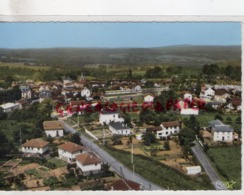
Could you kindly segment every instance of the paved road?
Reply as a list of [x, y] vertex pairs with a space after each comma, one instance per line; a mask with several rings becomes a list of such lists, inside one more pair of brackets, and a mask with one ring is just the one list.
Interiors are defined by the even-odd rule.
[[192, 147], [192, 150], [195, 155], [201, 164], [204, 169], [206, 173], [209, 177], [216, 190], [227, 190], [227, 189], [221, 180], [218, 176], [216, 172], [213, 168], [209, 161], [208, 157], [207, 157], [199, 143], [196, 140], [195, 143], [196, 145]]
[[[105, 151], [98, 146], [85, 136], [83, 135], [80, 137], [81, 139], [82, 144], [95, 154], [100, 157], [103, 161], [109, 164], [117, 174], [126, 179], [135, 181], [136, 182], [142, 184], [144, 190], [166, 190], [156, 185], [137, 174], [135, 172], [134, 176], [133, 173], [122, 164]], [[77, 131], [73, 128], [67, 124], [63, 121], [65, 130], [72, 133], [76, 133]]]

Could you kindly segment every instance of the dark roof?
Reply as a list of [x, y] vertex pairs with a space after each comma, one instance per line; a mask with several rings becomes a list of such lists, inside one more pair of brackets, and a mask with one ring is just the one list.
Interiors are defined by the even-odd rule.
[[220, 120], [217, 119], [217, 120], [210, 121], [208, 124], [212, 127], [214, 132], [233, 132], [233, 128], [229, 125], [227, 125], [223, 124]]
[[122, 191], [133, 190], [137, 190], [135, 191], [141, 190], [140, 188], [140, 184], [137, 183], [129, 180], [124, 179], [120, 179], [116, 181], [106, 187], [107, 190], [113, 190]]
[[118, 111], [111, 110], [105, 109], [107, 110], [102, 109], [101, 112], [101, 114], [118, 114]]
[[119, 130], [128, 129], [129, 127], [125, 124], [121, 122], [111, 122], [109, 125], [113, 127], [114, 129]]
[[216, 132], [233, 132], [233, 130], [231, 126], [227, 125], [216, 125], [215, 127], [214, 125], [213, 131]]
[[209, 125], [215, 127], [213, 126], [220, 125], [224, 125], [221, 121], [217, 119], [218, 120], [215, 120], [208, 122]]
[[234, 98], [229, 101], [231, 102], [233, 106], [240, 106], [241, 104], [241, 99], [239, 98]]

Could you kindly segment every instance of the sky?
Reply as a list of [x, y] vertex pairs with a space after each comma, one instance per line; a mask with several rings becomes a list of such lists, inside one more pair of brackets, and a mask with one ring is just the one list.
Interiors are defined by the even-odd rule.
[[159, 47], [175, 45], [241, 45], [241, 24], [238, 22], [207, 22], [191, 22], [185, 23], [179, 22], [165, 23], [167, 22], [144, 23], [117, 23], [113, 22], [107, 23], [98, 22], [84, 23], [73, 23], [69, 22], [65, 23], [52, 22], [48, 23], [0, 23], [0, 48], [12, 48], [16, 49], [23, 48], [42, 48], [65, 47], [79, 47], [83, 48], [94, 47], [118, 48], [123, 47], [134, 47], [138, 48]]

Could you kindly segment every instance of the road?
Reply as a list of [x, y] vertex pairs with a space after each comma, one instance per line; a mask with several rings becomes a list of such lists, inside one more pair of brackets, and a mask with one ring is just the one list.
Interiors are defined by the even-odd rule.
[[[82, 144], [86, 147], [92, 152], [101, 158], [104, 162], [109, 164], [110, 166], [117, 174], [126, 179], [134, 181], [142, 185], [144, 190], [166, 190], [161, 187], [147, 180], [139, 175], [135, 173], [133, 175], [133, 172], [125, 167], [124, 166], [123, 164], [118, 161], [105, 151], [94, 143], [89, 139], [85, 136], [83, 135], [81, 136], [80, 136]], [[66, 123], [64, 121], [60, 120], [64, 125], [65, 131], [71, 132], [72, 133], [76, 133], [77, 131]]]
[[207, 157], [199, 143], [196, 140], [195, 142], [195, 146], [192, 147], [192, 150], [195, 155], [201, 164], [204, 169], [206, 173], [209, 177], [216, 190], [227, 190], [227, 189], [224, 184], [219, 177], [216, 172], [213, 168], [209, 161], [208, 157]]

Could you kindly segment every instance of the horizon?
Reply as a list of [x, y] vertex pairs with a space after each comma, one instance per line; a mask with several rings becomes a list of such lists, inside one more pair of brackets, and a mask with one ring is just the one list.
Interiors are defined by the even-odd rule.
[[219, 45], [217, 46], [241, 45], [241, 26], [240, 22], [141, 22], [101, 22], [79, 23], [65, 22], [67, 23], [53, 22], [47, 23], [43, 22], [31, 23], [0, 23], [0, 35], [1, 39], [0, 44], [0, 48], [11, 49], [25, 49], [58, 48], [141, 48], [149, 48], [168, 47], [176, 45]]
[[157, 49], [171, 47], [239, 47], [243, 46], [241, 44], [231, 45], [191, 45], [183, 44], [181, 45], [169, 45], [165, 46], [151, 47], [56, 47], [34, 48], [0, 48], [2, 50], [28, 50], [32, 49], [34, 50], [51, 49]]

